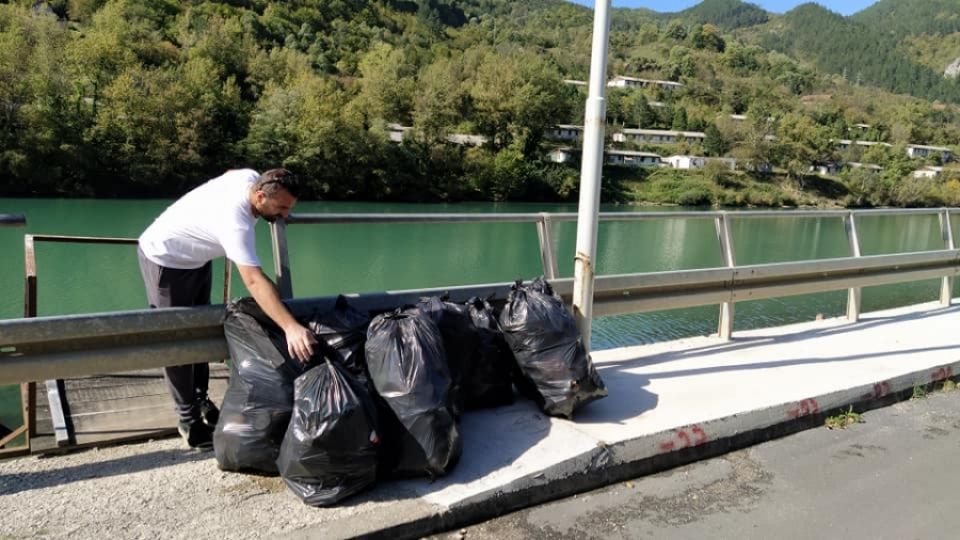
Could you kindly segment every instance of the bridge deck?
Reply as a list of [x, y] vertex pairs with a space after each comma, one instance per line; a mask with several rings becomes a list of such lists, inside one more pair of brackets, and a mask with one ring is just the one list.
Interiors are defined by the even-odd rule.
[[858, 407], [878, 406], [908, 395], [915, 387], [960, 374], [960, 308], [930, 304], [869, 314], [856, 324], [830, 320], [739, 333], [732, 343], [706, 337], [594, 353], [594, 359], [610, 390], [610, 397], [587, 406], [572, 422], [544, 417], [529, 402], [465, 415], [461, 428], [465, 450], [460, 464], [449, 476], [433, 482], [420, 479], [383, 483], [335, 508], [317, 509], [303, 506], [278, 479], [220, 472], [211, 455], [184, 451], [176, 438], [42, 459], [30, 456], [0, 463], [0, 535], [25, 536], [42, 531], [48, 537], [94, 538], [102, 536], [196, 538], [289, 536], [336, 538], [378, 532], [389, 538], [421, 536], [439, 527], [450, 528], [535, 503], [789, 433], [795, 430], [822, 424], [823, 414], [854, 403]]

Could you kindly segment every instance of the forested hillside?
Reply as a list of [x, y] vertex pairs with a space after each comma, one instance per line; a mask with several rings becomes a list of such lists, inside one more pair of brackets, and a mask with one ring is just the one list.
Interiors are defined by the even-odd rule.
[[[546, 156], [569, 142], [550, 140], [548, 133], [555, 124], [581, 124], [586, 88], [568, 81], [587, 79], [593, 15], [590, 9], [560, 0], [303, 0], [293, 1], [58, 0], [0, 2], [0, 195], [91, 196], [173, 196], [231, 166], [288, 167], [306, 178], [309, 198], [365, 200], [568, 200], [577, 196], [578, 162], [555, 163]], [[960, 201], [960, 182], [912, 178], [911, 171], [940, 160], [909, 160], [906, 143], [955, 146], [960, 139], [959, 85], [906, 56], [911, 44], [894, 33], [808, 5], [779, 17], [737, 0], [710, 0], [676, 15], [624, 9], [613, 10], [608, 74], [676, 82], [675, 90], [654, 84], [642, 89], [608, 88], [608, 138], [627, 127], [704, 132], [704, 141], [673, 144], [607, 141], [622, 151], [720, 156], [738, 161], [736, 172], [713, 166], [697, 171], [609, 167], [605, 174], [605, 200], [724, 205], [837, 204], [954, 204]], [[821, 179], [810, 168], [842, 160], [876, 164], [883, 172], [850, 171]], [[886, 145], [840, 149], [837, 140], [858, 138]], [[878, 6], [922, 3], [927, 0], [884, 0]]]

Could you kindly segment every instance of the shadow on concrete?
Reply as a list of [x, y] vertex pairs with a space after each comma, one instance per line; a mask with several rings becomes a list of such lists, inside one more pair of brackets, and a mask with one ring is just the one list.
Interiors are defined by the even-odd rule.
[[[732, 371], [743, 371], [759, 369], [767, 369], [790, 366], [809, 364], [832, 363], [887, 356], [949, 350], [957, 350], [960, 354], [960, 344], [956, 345], [905, 349], [875, 353], [830, 357], [799, 358], [766, 362], [713, 366], [700, 368], [652, 373], [649, 377], [658, 379]], [[631, 369], [649, 364], [648, 360], [641, 358], [634, 360], [610, 362], [603, 364], [612, 368]]]
[[[0, 475], [0, 496], [63, 485], [92, 479], [123, 475], [209, 459], [213, 457], [213, 452], [201, 452], [185, 449], [167, 450], [143, 453], [115, 459], [80, 465], [53, 469], [45, 471]], [[50, 464], [56, 465], [56, 461], [51, 459]]]
[[619, 369], [617, 363], [609, 363], [597, 364], [597, 369], [607, 387], [608, 397], [586, 405], [574, 413], [573, 424], [588, 423], [592, 424], [596, 423], [625, 424], [628, 419], [636, 418], [645, 412], [654, 409], [658, 405], [659, 397], [645, 388], [649, 386], [651, 380], [647, 375], [635, 373]]
[[[879, 326], [912, 320], [921, 320], [960, 311], [960, 305], [896, 316], [874, 317], [863, 318], [859, 322], [839, 325], [826, 328], [805, 330], [790, 334], [758, 335], [738, 338], [735, 334], [731, 341], [718, 343], [675, 351], [669, 351], [648, 356], [629, 361], [630, 367], [639, 367], [645, 365], [652, 365], [690, 357], [699, 357], [736, 351], [774, 343], [793, 343], [827, 336], [859, 331]], [[604, 363], [604, 366], [623, 364], [623, 362]]]
[[[509, 467], [549, 436], [556, 423], [568, 421], [549, 417], [541, 412], [533, 402], [519, 396], [513, 405], [464, 413], [458, 428], [463, 442], [463, 454], [458, 464], [447, 476], [431, 481], [427, 478], [419, 479], [395, 480], [380, 483], [371, 492], [344, 502], [343, 506], [359, 505], [373, 501], [386, 501], [419, 497], [440, 491], [454, 485], [468, 484], [489, 477], [492, 473]], [[643, 388], [649, 385], [650, 379], [643, 375], [607, 368], [605, 364], [597, 366], [609, 392], [608, 397], [588, 404], [577, 410], [568, 425], [575, 430], [577, 424], [598, 423], [622, 424], [657, 406], [659, 397]], [[482, 490], [495, 487], [492, 483]]]

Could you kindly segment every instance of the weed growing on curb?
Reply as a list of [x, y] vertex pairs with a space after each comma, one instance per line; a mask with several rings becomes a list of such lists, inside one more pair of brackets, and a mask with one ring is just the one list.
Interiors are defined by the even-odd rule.
[[846, 412], [842, 412], [835, 416], [828, 417], [825, 422], [825, 426], [829, 429], [844, 429], [850, 425], [864, 422], [862, 415], [853, 411], [851, 405]]
[[947, 392], [955, 390], [957, 387], [957, 383], [950, 379], [946, 379], [943, 384], [942, 389], [942, 391]]
[[923, 384], [916, 383], [913, 388], [913, 392], [910, 399], [912, 400], [921, 399], [926, 397], [928, 392]]

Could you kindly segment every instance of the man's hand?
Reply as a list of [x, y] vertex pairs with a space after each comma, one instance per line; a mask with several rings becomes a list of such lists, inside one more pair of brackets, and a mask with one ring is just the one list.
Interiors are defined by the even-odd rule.
[[291, 357], [296, 359], [305, 364], [312, 356], [317, 342], [313, 333], [306, 328], [298, 324], [294, 324], [284, 329], [288, 346], [288, 351]]
[[282, 302], [274, 285], [263, 273], [260, 267], [252, 266], [236, 265], [246, 287], [263, 311], [279, 326], [283, 329], [288, 343], [288, 351], [291, 357], [305, 364], [311, 357], [317, 342], [313, 333], [299, 323], [295, 319]]

